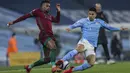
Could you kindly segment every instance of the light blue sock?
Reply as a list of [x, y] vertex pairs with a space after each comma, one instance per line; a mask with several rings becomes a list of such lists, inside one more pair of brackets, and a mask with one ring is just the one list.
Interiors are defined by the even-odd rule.
[[72, 70], [75, 71], [80, 71], [90, 68], [92, 66], [88, 63], [85, 63], [79, 66], [77, 66]]
[[77, 50], [73, 50], [71, 51], [65, 55], [62, 59], [62, 60], [67, 61], [68, 61], [73, 58], [77, 53], [78, 55], [78, 51]]

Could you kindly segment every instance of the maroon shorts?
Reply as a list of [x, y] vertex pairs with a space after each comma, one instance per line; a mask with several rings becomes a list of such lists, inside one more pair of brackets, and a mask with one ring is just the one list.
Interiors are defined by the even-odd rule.
[[45, 46], [47, 42], [51, 39], [55, 41], [56, 41], [55, 37], [52, 35], [43, 35], [41, 32], [39, 35], [39, 39], [41, 43], [41, 44]]

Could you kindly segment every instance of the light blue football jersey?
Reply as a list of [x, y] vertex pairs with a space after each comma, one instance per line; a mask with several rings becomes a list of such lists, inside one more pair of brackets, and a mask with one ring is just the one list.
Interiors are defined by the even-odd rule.
[[100, 19], [95, 19], [92, 21], [89, 20], [89, 18], [83, 18], [79, 20], [72, 25], [69, 26], [70, 29], [73, 29], [79, 27], [81, 28], [82, 36], [81, 40], [82, 39], [85, 39], [89, 41], [89, 43], [93, 45], [95, 47], [97, 47], [97, 43], [98, 39], [99, 31], [101, 27], [105, 28], [112, 31], [118, 31], [121, 29], [113, 27], [109, 25], [104, 21]]

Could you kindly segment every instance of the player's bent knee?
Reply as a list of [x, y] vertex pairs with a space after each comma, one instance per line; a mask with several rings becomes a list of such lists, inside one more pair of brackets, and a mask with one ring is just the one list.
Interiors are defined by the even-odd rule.
[[48, 48], [52, 49], [56, 49], [56, 45], [54, 44], [52, 44], [48, 46], [50, 47]]
[[78, 52], [83, 52], [84, 50], [84, 45], [80, 44], [79, 44], [76, 49]]
[[47, 46], [48, 48], [52, 49], [56, 49], [56, 45], [54, 41], [53, 40], [49, 40], [51, 41], [48, 41]]
[[49, 45], [48, 48], [52, 49], [56, 49], [56, 46], [53, 45]]
[[88, 62], [92, 67], [94, 65], [95, 61], [91, 60]]
[[88, 63], [92, 66], [94, 65], [95, 61], [95, 55], [89, 55], [87, 58]]

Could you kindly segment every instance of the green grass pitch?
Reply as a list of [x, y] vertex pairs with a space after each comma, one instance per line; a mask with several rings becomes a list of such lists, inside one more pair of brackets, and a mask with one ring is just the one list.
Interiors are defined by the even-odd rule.
[[[110, 65], [104, 64], [96, 65], [93, 67], [84, 71], [74, 72], [75, 73], [130, 73], [130, 62], [117, 62], [116, 64], [112, 64]], [[18, 66], [16, 67], [0, 67], [0, 73], [26, 73], [24, 69], [22, 68], [24, 67], [19, 66], [21, 67]], [[50, 67], [52, 66], [48, 65], [43, 65], [45, 66], [40, 66], [32, 69], [31, 73], [51, 73], [51, 68]]]

